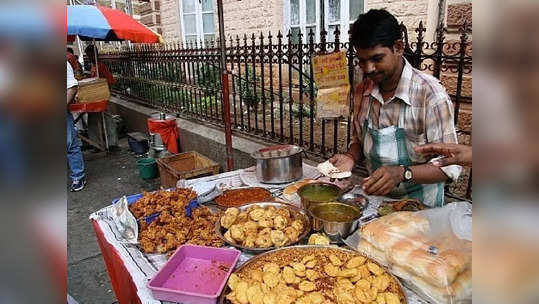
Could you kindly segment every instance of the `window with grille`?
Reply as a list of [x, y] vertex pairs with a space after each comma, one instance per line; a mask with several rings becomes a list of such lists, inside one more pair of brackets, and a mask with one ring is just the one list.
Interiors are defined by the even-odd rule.
[[[345, 42], [348, 41], [348, 31], [353, 23], [360, 14], [364, 12], [364, 0], [285, 0], [285, 15], [288, 19], [285, 28], [286, 31], [290, 30], [293, 43], [299, 43], [299, 32], [303, 33], [302, 42], [307, 44], [309, 39], [308, 33], [312, 30], [315, 33], [314, 38], [316, 43], [320, 41], [321, 21], [324, 17], [325, 30], [328, 32], [327, 39], [328, 42], [334, 42], [334, 32], [338, 26], [341, 33], [341, 41]], [[324, 14], [322, 15], [321, 5], [324, 5]]]
[[181, 27], [183, 40], [184, 43], [189, 42], [195, 42], [202, 43], [203, 48], [209, 40], [210, 41], [214, 39], [215, 35], [214, 16], [212, 0], [188, 0], [179, 0], [180, 2]]

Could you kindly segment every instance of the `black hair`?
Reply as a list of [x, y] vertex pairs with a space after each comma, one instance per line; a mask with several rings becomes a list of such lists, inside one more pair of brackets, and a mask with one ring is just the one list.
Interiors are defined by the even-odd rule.
[[99, 53], [97, 47], [94, 46], [96, 45], [90, 44], [92, 45], [88, 45], [85, 49], [85, 53], [91, 52], [93, 51], [97, 57], [99, 57]]
[[67, 47], [67, 52], [72, 53], [70, 54], [74, 54], [74, 52], [73, 48], [69, 47]]
[[378, 45], [385, 47], [392, 48], [396, 40], [402, 39], [402, 33], [397, 19], [389, 12], [383, 9], [370, 9], [367, 13], [361, 14], [353, 24], [351, 32], [351, 45], [363, 49], [374, 47]]

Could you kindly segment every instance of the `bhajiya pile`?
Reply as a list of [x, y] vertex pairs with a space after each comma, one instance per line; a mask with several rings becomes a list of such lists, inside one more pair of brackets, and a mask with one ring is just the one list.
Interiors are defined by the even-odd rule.
[[[149, 253], [164, 253], [172, 250], [185, 243], [218, 247], [224, 244], [214, 231], [215, 222], [219, 219], [219, 215], [213, 215], [207, 207], [201, 207], [193, 209], [191, 219], [185, 215], [185, 209], [189, 202], [197, 198], [197, 194], [190, 189], [178, 188], [170, 191], [166, 190], [149, 193], [143, 193], [143, 197], [129, 206], [130, 210], [139, 221], [139, 243], [143, 251]], [[159, 216], [149, 224], [148, 224], [141, 218], [152, 215], [159, 212]]]
[[172, 213], [168, 210], [162, 211], [158, 218], [149, 224], [142, 224], [139, 236], [139, 242], [142, 250], [147, 253], [164, 253], [174, 249], [186, 243], [190, 244], [207, 246], [220, 247], [225, 243], [218, 237], [214, 230], [215, 223], [218, 219], [220, 215], [213, 215], [207, 207], [203, 206], [197, 208], [192, 211], [192, 218], [185, 216], [185, 211]]
[[225, 297], [227, 303], [238, 304], [289, 304], [293, 303], [304, 304], [327, 304], [331, 303], [342, 304], [367, 303], [388, 304], [404, 303], [403, 293], [393, 277], [386, 273], [384, 269], [365, 257], [326, 248], [312, 248], [301, 250], [294, 248], [289, 248], [278, 252], [274, 252], [248, 265], [243, 269], [231, 275], [228, 281], [228, 289]]
[[228, 208], [220, 220], [221, 226], [227, 230], [224, 234], [225, 239], [229, 242], [235, 244], [239, 244], [245, 247], [256, 248], [281, 247], [298, 241], [300, 236], [304, 230], [305, 223], [295, 214], [285, 207], [278, 208], [274, 206], [268, 206], [264, 207], [255, 205], [242, 212], [237, 208]]
[[167, 210], [173, 213], [183, 211], [189, 202], [197, 198], [197, 193], [190, 189], [184, 188], [177, 188], [177, 189], [157, 191], [149, 193], [143, 191], [143, 196], [134, 203], [129, 205], [129, 209], [134, 216], [138, 219], [149, 216], [162, 211]]

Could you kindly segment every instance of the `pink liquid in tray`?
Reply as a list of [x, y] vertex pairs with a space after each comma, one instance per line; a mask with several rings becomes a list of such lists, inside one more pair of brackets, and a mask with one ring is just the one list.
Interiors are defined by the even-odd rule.
[[163, 284], [161, 287], [173, 289], [180, 291], [184, 291], [211, 295], [217, 293], [231, 265], [228, 263], [212, 260], [195, 258], [191, 257], [185, 257], [175, 270]]
[[241, 253], [241, 252], [235, 249], [206, 247], [186, 244], [181, 246], [148, 284], [154, 298], [167, 301], [186, 304], [215, 304], [221, 292]]

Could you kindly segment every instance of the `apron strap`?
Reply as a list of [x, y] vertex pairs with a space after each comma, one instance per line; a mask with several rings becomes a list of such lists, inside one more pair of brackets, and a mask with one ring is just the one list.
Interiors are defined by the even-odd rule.
[[399, 116], [398, 127], [404, 129], [405, 125], [405, 108], [406, 108], [403, 101], [401, 101], [400, 106], [399, 112]]

